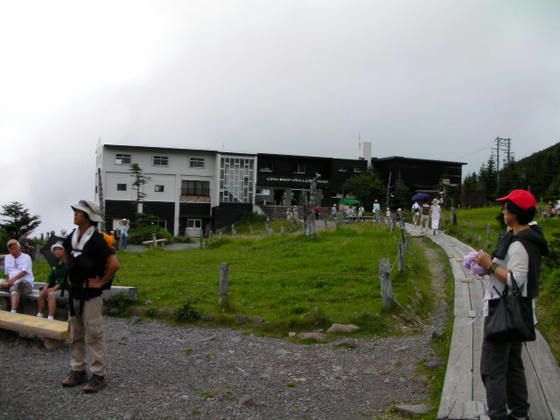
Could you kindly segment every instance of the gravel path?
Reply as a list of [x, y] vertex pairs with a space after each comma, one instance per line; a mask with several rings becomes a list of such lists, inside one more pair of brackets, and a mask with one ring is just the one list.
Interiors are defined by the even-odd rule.
[[[80, 388], [62, 388], [58, 382], [69, 372], [69, 354], [67, 346], [47, 351], [38, 340], [0, 340], [0, 418], [5, 419], [233, 419], [371, 419], [384, 415], [392, 404], [421, 402], [429, 397], [429, 385], [427, 377], [416, 372], [418, 362], [434, 357], [430, 346], [431, 328], [420, 334], [390, 338], [357, 339], [341, 337], [325, 344], [302, 345], [281, 339], [256, 336], [233, 330], [172, 327], [153, 320], [135, 324], [131, 319], [105, 317], [108, 357], [107, 387], [97, 394], [83, 394]], [[441, 328], [446, 319], [445, 304], [439, 306], [432, 319], [435, 328]], [[442, 279], [443, 271], [433, 269], [435, 279]]]
[[69, 369], [68, 347], [48, 350], [32, 340], [27, 343], [4, 341], [0, 343], [0, 363], [3, 374], [0, 378], [0, 418], [12, 419], [60, 418], [65, 419], [152, 419], [156, 418], [255, 419], [350, 419], [375, 417], [396, 402], [416, 402], [427, 398], [426, 379], [414, 377], [417, 361], [431, 357], [429, 334], [383, 339], [356, 339], [342, 338], [326, 344], [306, 345], [295, 344], [285, 340], [254, 336], [227, 329], [174, 328], [154, 321], [134, 325], [130, 320], [106, 317], [106, 328], [109, 366], [108, 371], [108, 386], [98, 394], [83, 394], [79, 388], [62, 388], [59, 383]]

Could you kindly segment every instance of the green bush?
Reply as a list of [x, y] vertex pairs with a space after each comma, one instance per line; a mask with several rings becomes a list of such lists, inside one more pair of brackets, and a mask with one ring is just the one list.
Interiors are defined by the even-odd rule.
[[174, 311], [173, 316], [176, 322], [187, 323], [197, 321], [201, 319], [201, 315], [199, 310], [195, 309], [190, 302], [186, 302], [182, 307]]
[[552, 270], [545, 280], [546, 284], [547, 293], [548, 293], [556, 300], [560, 299], [560, 269], [556, 268], [556, 269]]
[[167, 239], [168, 243], [171, 243], [173, 240], [173, 236], [166, 230], [158, 226], [154, 225], [143, 225], [138, 227], [134, 228], [129, 231], [129, 243], [134, 244], [140, 244], [144, 241], [152, 240], [155, 232], [157, 239]]
[[104, 302], [105, 310], [113, 308], [118, 310], [121, 316], [125, 316], [128, 315], [131, 305], [136, 304], [137, 300], [130, 297], [125, 294], [125, 292], [120, 292], [122, 293], [117, 294], [110, 299]]

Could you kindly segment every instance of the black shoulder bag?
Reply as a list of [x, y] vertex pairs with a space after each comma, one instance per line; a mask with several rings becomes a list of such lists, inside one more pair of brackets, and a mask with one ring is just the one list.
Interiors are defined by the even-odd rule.
[[494, 288], [500, 297], [499, 299], [492, 299], [488, 301], [489, 307], [489, 314], [486, 319], [485, 330], [485, 339], [492, 342], [521, 341], [533, 341], [536, 339], [532, 304], [532, 298], [522, 296], [519, 288], [512, 273], [511, 275], [513, 288], [510, 292], [508, 285], [501, 295], [494, 286]]

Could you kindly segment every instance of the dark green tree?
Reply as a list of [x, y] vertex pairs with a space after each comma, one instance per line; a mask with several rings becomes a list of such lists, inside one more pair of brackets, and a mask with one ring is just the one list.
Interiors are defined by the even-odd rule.
[[362, 174], [348, 179], [344, 184], [344, 192], [353, 194], [362, 204], [366, 208], [371, 208], [373, 203], [374, 197], [382, 195], [383, 185], [381, 180], [373, 168], [371, 168]]
[[138, 163], [132, 163], [130, 166], [130, 173], [134, 180], [132, 184], [132, 189], [136, 190], [136, 210], [138, 214], [139, 210], [139, 206], [142, 201], [146, 196], [147, 194], [142, 191], [142, 187], [148, 182], [149, 178], [144, 175], [143, 170]]
[[485, 165], [483, 164], [480, 170], [479, 174], [479, 178], [481, 183], [484, 187], [486, 191], [486, 199], [490, 201], [497, 197], [497, 176], [496, 165], [493, 154], [488, 160]]
[[32, 231], [40, 225], [41, 221], [38, 215], [31, 216], [27, 208], [25, 208], [23, 204], [18, 202], [12, 202], [3, 206], [0, 215], [3, 219], [0, 223], [0, 232], [2, 236], [2, 246], [4, 247], [7, 240], [11, 238], [18, 239], [23, 233]]

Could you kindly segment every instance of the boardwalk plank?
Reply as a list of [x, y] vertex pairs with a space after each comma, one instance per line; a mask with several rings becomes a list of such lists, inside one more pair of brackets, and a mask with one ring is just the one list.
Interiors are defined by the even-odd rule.
[[531, 405], [531, 418], [537, 419], [542, 418], [548, 418], [556, 420], [560, 420], [560, 369], [554, 358], [546, 341], [541, 334], [537, 329], [537, 341], [525, 343], [523, 354], [523, 360], [526, 371], [527, 372], [528, 368], [532, 370], [527, 373], [529, 391], [529, 398]]
[[458, 419], [462, 418], [465, 402], [472, 400], [472, 363], [472, 357], [465, 357], [465, 355], [472, 355], [472, 327], [469, 323], [470, 319], [462, 317], [456, 317], [453, 329], [452, 341], [440, 403], [437, 419]]
[[454, 317], [463, 317], [467, 318], [471, 316], [471, 308], [469, 292], [469, 286], [467, 283], [455, 282], [455, 288]]
[[462, 262], [457, 261], [453, 258], [450, 258], [450, 264], [454, 277], [456, 281], [461, 281], [466, 280], [468, 276], [466, 275]]
[[482, 401], [486, 408], [486, 392], [480, 373], [481, 354], [483, 337], [483, 318], [479, 317], [473, 324], [473, 395], [473, 399], [477, 401]]

